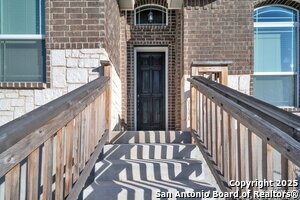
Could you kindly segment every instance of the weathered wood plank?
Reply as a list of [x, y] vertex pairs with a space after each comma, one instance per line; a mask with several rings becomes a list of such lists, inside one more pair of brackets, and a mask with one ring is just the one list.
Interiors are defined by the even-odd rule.
[[80, 122], [79, 115], [77, 115], [74, 120], [75, 124], [73, 134], [73, 167], [73, 183], [75, 183], [79, 176], [79, 149], [80, 143], [79, 136]]
[[20, 164], [18, 164], [14, 167], [6, 174], [5, 179], [5, 196], [6, 200], [15, 200], [19, 199], [19, 191], [20, 173]]
[[211, 155], [215, 163], [218, 165], [217, 161], [218, 157], [217, 152], [217, 119], [216, 104], [214, 104], [211, 100], [211, 116], [211, 149]]
[[229, 176], [229, 168], [230, 170], [229, 163], [229, 146], [230, 148], [229, 141], [229, 135], [230, 129], [229, 120], [229, 116], [227, 112], [223, 111], [223, 120], [222, 124], [223, 134], [223, 147], [224, 145], [223, 152], [223, 162], [224, 176], [227, 181], [229, 181], [230, 177]]
[[65, 197], [68, 195], [72, 187], [72, 170], [73, 152], [73, 146], [72, 148], [73, 142], [73, 120], [72, 120], [67, 124], [66, 129], [66, 160], [65, 179], [65, 191], [64, 193]]
[[224, 143], [223, 124], [223, 112], [221, 108], [219, 107], [217, 107], [217, 156], [217, 162], [220, 170], [223, 175], [224, 175], [224, 145], [223, 147]]
[[52, 179], [53, 161], [53, 137], [50, 137], [45, 143], [43, 149], [43, 200], [52, 200]]
[[63, 192], [64, 192], [63, 188], [64, 180], [64, 147], [64, 143], [63, 130], [61, 129], [57, 132], [56, 145], [56, 166], [55, 191], [55, 199], [63, 199]]
[[39, 170], [39, 148], [38, 148], [32, 152], [28, 157], [28, 166], [27, 185], [27, 199], [34, 200], [38, 200], [38, 179], [37, 174]]
[[208, 105], [207, 108], [207, 118], [208, 124], [207, 124], [208, 140], [208, 145], [207, 147], [208, 151], [212, 157], [212, 107], [211, 102], [208, 98], [207, 100]]
[[108, 130], [107, 130], [101, 139], [90, 159], [82, 172], [79, 178], [72, 189], [70, 193], [67, 197], [66, 199], [69, 200], [76, 200], [82, 189], [84, 185], [94, 166], [101, 152], [103, 147], [107, 141], [108, 139]]
[[[283, 156], [281, 154], [281, 180], [288, 180], [289, 176], [288, 167], [288, 159], [287, 159]], [[280, 189], [284, 190], [288, 190], [288, 188], [289, 187], [285, 186]]]
[[204, 111], [203, 116], [203, 123], [204, 121], [203, 126], [204, 126], [203, 128], [204, 132], [203, 130], [204, 134], [204, 144], [207, 149], [208, 147], [208, 127], [207, 129], [208, 125], [208, 111], [207, 113], [208, 105], [207, 98], [208, 97], [204, 96], [203, 101], [203, 109], [204, 107], [203, 113]]

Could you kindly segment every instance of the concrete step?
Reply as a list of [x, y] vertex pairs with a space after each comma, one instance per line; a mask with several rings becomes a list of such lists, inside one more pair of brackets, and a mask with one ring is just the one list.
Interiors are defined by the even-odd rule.
[[[87, 200], [141, 200], [139, 199], [148, 200], [152, 200], [163, 199], [165, 198], [161, 198], [157, 195], [167, 195], [169, 197], [164, 199], [189, 199], [190, 198], [176, 198], [177, 192], [184, 192], [188, 195], [188, 192], [195, 192], [199, 194], [203, 194], [205, 192], [210, 193], [216, 190], [216, 188], [204, 182], [198, 181], [188, 180], [166, 181], [168, 180], [154, 181], [147, 181], [139, 180], [140, 181], [127, 180], [121, 181], [115, 180], [111, 181], [94, 182], [90, 185], [84, 190], [83, 194], [83, 198]], [[194, 199], [211, 199], [209, 198], [191, 198]]]
[[151, 159], [145, 160], [137, 159], [115, 160], [109, 160], [105, 159], [95, 164], [95, 181], [120, 180], [174, 180], [179, 179], [200, 180], [204, 178], [202, 171], [202, 165], [201, 161], [192, 159]]
[[103, 156], [106, 159], [114, 160], [123, 159], [182, 159], [186, 158], [201, 159], [201, 153], [199, 149], [196, 145], [190, 144], [115, 144], [113, 145], [104, 145]]
[[140, 143], [179, 143], [177, 144], [184, 143], [191, 143], [191, 136], [190, 132], [176, 131], [126, 131], [124, 132], [113, 132], [111, 138], [111, 143], [117, 144]]

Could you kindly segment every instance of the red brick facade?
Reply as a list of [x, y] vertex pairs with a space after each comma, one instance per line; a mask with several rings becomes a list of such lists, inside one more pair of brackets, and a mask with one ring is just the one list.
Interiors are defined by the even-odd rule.
[[124, 85], [122, 89], [123, 92], [127, 91], [122, 100], [123, 106], [127, 108], [127, 112], [123, 112], [123, 118], [128, 120], [126, 122], [129, 129], [134, 129], [134, 47], [141, 46], [159, 46], [168, 47], [168, 83], [169, 81], [168, 90], [168, 117], [169, 115], [168, 124], [170, 130], [180, 129], [180, 104], [180, 80], [181, 66], [179, 61], [180, 57], [176, 57], [176, 55], [181, 55], [181, 51], [180, 44], [176, 43], [181, 40], [176, 39], [177, 34], [181, 32], [181, 28], [180, 24], [182, 15], [180, 10], [169, 10], [168, 15], [168, 26], [134, 26], [134, 11], [123, 11], [122, 14], [123, 18], [121, 28], [122, 26], [121, 34], [122, 40], [122, 69], [124, 66], [124, 70], [121, 70], [121, 80]]

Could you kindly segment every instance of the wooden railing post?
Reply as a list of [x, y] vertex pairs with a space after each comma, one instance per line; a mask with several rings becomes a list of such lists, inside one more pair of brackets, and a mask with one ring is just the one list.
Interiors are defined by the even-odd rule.
[[[106, 102], [105, 106], [106, 104], [105, 119], [105, 128], [109, 130], [110, 133], [112, 126], [111, 128], [111, 85], [110, 83], [106, 91], [105, 102]], [[105, 66], [104, 67], [104, 76], [111, 77], [111, 65], [107, 65]], [[110, 135], [112, 134], [108, 134]]]

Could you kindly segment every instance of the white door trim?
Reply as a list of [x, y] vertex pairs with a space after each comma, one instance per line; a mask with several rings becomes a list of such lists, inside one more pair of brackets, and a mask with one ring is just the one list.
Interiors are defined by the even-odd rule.
[[137, 53], [140, 52], [165, 52], [165, 127], [166, 132], [168, 129], [168, 47], [135, 47], [134, 50], [134, 129], [137, 130]]

